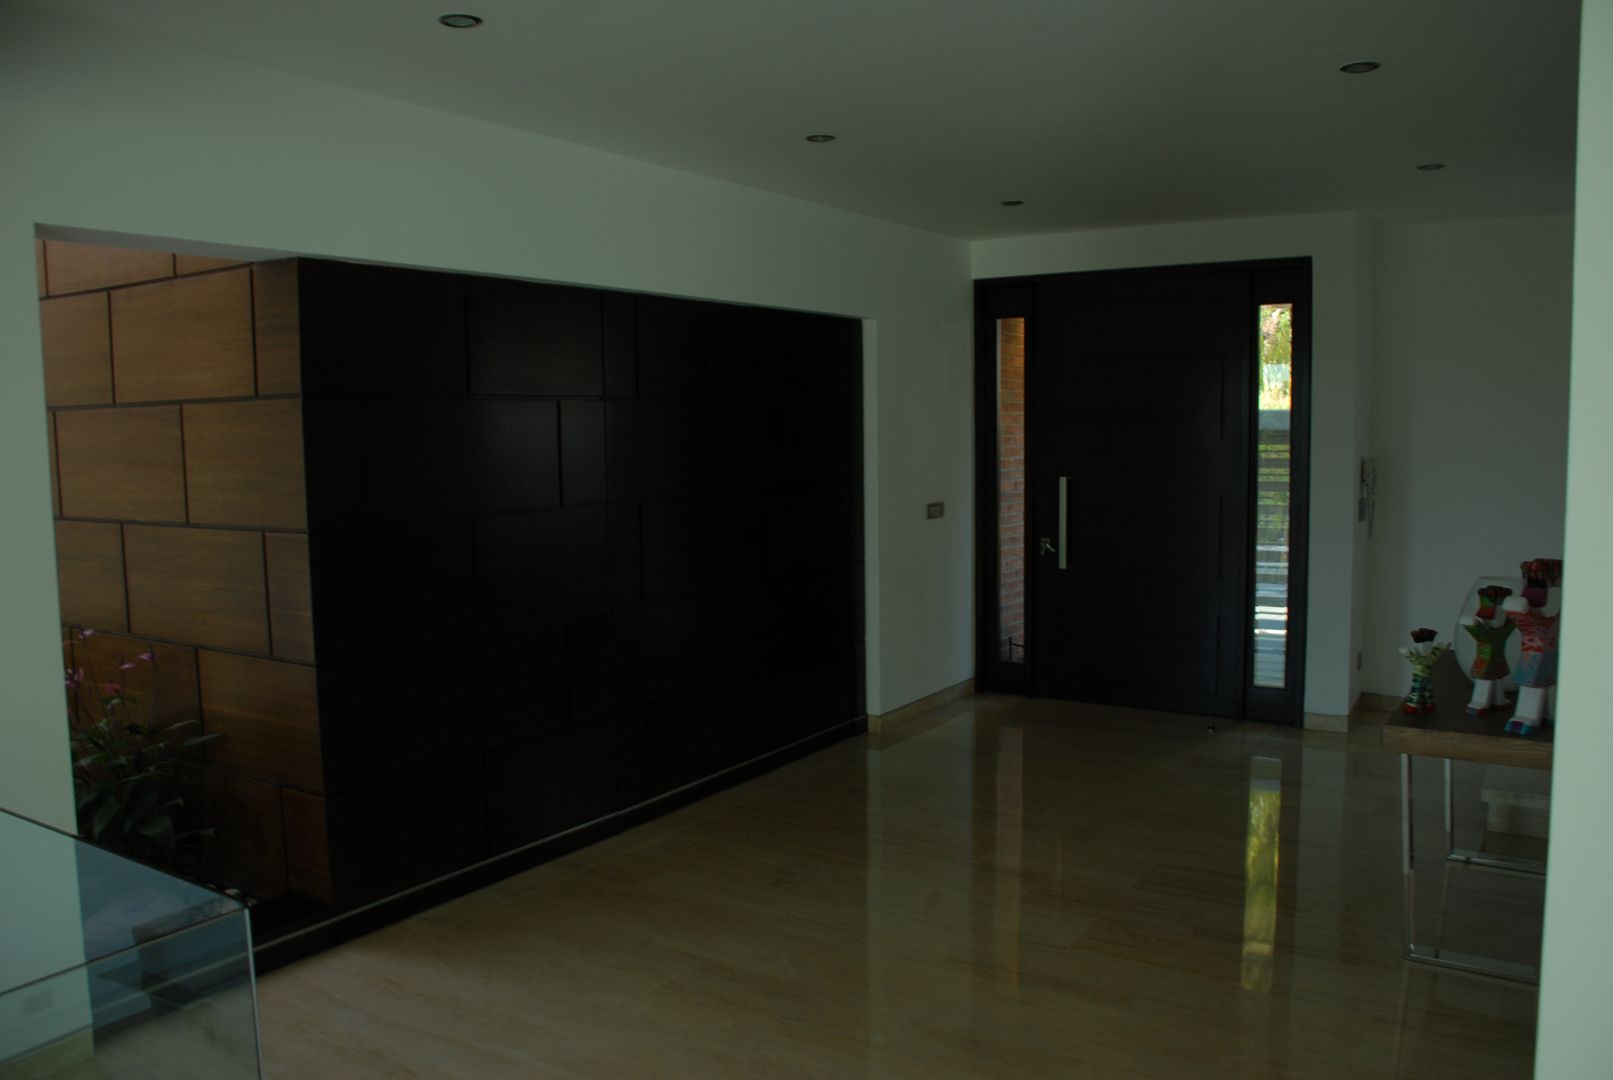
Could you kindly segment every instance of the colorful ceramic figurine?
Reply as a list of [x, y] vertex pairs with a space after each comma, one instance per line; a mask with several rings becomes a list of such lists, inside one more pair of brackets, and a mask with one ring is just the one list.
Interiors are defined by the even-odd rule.
[[1410, 663], [1412, 670], [1411, 687], [1402, 707], [1404, 712], [1410, 714], [1434, 712], [1436, 705], [1433, 692], [1431, 673], [1434, 662], [1449, 648], [1449, 644], [1435, 644], [1436, 631], [1428, 628], [1420, 628], [1409, 633], [1414, 644], [1410, 647], [1401, 647], [1399, 653]]
[[1520, 564], [1525, 585], [1521, 596], [1510, 598], [1503, 605], [1507, 618], [1520, 631], [1522, 645], [1520, 661], [1515, 675], [1519, 688], [1516, 711], [1506, 727], [1507, 732], [1526, 735], [1532, 734], [1540, 724], [1553, 718], [1558, 659], [1558, 626], [1560, 610], [1561, 561], [1536, 559]]
[[1513, 624], [1499, 606], [1513, 591], [1501, 586], [1488, 586], [1478, 590], [1479, 604], [1476, 614], [1461, 619], [1462, 628], [1476, 641], [1476, 654], [1470, 672], [1475, 681], [1474, 692], [1465, 710], [1472, 715], [1483, 715], [1493, 706], [1507, 704], [1501, 682], [1509, 673], [1509, 666], [1505, 656], [1505, 642], [1515, 629]]

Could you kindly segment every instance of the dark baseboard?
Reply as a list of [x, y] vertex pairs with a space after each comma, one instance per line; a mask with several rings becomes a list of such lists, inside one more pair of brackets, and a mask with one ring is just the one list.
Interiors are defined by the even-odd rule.
[[728, 788], [734, 787], [835, 743], [868, 731], [868, 719], [863, 715], [696, 782], [566, 832], [489, 859], [404, 892], [344, 913], [315, 912], [303, 919], [287, 920], [267, 910], [261, 918], [254, 910], [253, 927], [255, 968], [259, 975], [353, 939], [625, 831]]

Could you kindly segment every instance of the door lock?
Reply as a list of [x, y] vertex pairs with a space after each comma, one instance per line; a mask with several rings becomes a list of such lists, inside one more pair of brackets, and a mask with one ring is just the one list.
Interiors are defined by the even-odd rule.
[[1056, 553], [1056, 549], [1051, 540], [1047, 537], [1041, 537], [1039, 540], [1039, 553], [1044, 555]]

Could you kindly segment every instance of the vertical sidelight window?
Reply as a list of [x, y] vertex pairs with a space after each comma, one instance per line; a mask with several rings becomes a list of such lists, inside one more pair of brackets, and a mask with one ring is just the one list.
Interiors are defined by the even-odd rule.
[[1255, 378], [1258, 416], [1255, 453], [1255, 510], [1253, 616], [1253, 686], [1284, 690], [1287, 670], [1293, 477], [1292, 436], [1294, 364], [1293, 359], [1293, 303], [1264, 303], [1258, 307], [1258, 343]]
[[999, 658], [1005, 663], [1022, 664], [1026, 659], [1026, 394], [1026, 321], [1022, 316], [996, 320], [997, 366], [996, 395], [998, 482], [997, 526], [999, 555], [997, 608], [998, 612]]

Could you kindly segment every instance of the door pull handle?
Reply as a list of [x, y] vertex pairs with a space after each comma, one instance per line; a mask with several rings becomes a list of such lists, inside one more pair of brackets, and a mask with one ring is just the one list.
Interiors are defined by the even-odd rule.
[[1068, 518], [1068, 476], [1058, 476], [1058, 545], [1057, 549], [1058, 567], [1061, 571], [1067, 569], [1067, 562], [1068, 540], [1067, 536]]
[[1050, 539], [1042, 536], [1039, 540], [1039, 553], [1044, 555], [1049, 554], [1056, 553], [1056, 549]]

